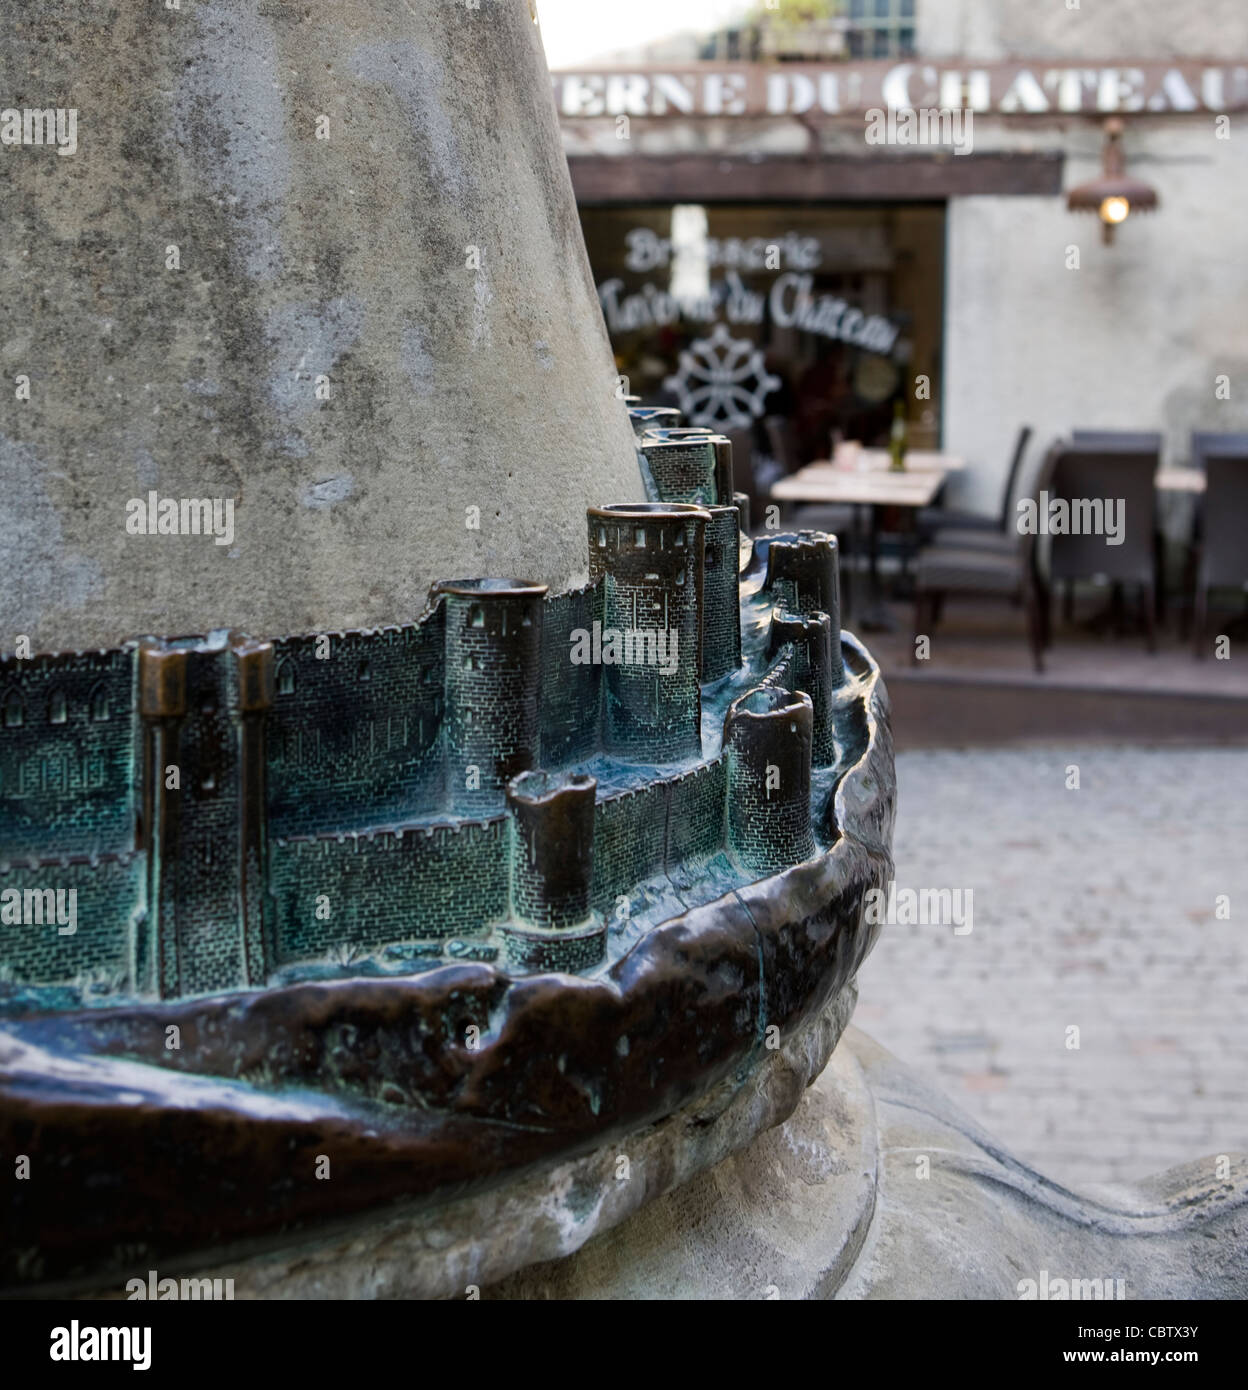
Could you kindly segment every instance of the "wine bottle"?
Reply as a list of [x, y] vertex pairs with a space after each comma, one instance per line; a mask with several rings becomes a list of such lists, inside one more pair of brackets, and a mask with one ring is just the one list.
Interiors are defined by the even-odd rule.
[[889, 452], [891, 457], [890, 470], [895, 471], [905, 471], [905, 458], [908, 442], [908, 428], [905, 412], [905, 403], [899, 399], [894, 403], [894, 416], [890, 434]]

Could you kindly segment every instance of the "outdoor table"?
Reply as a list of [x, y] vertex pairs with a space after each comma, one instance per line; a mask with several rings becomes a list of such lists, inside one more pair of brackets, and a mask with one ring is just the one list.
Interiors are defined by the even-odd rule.
[[[925, 450], [907, 451], [905, 471], [892, 471], [888, 450], [855, 448], [845, 445], [836, 462], [818, 459], [773, 485], [770, 493], [773, 499], [792, 503], [850, 505], [854, 522], [847, 550], [856, 566], [862, 543], [861, 511], [870, 509], [869, 531], [874, 536], [877, 507], [890, 506], [920, 509], [933, 504], [950, 473], [966, 468], [965, 459], [955, 455]], [[868, 604], [859, 604], [852, 566], [846, 566], [849, 577], [846, 620], [858, 620], [865, 630], [889, 625], [879, 602], [878, 579], [873, 562], [868, 573]], [[1178, 466], [1159, 468], [1155, 483], [1158, 492], [1193, 497], [1205, 491], [1205, 475], [1202, 469]]]
[[[862, 540], [861, 514], [864, 509], [870, 512], [870, 534], [875, 535], [878, 507], [893, 506], [918, 510], [933, 504], [950, 472], [965, 467], [962, 458], [929, 451], [908, 451], [904, 471], [891, 471], [888, 451], [863, 449], [845, 453], [850, 466], [819, 460], [771, 486], [771, 497], [784, 502], [848, 505], [852, 508], [853, 522], [850, 550], [856, 568]], [[856, 570], [847, 569], [850, 579], [845, 618], [871, 631], [894, 625], [880, 604], [873, 546], [868, 571], [868, 603], [859, 602]]]
[[[891, 467], [891, 455], [887, 449], [870, 449], [843, 443], [838, 449], [835, 460], [816, 460], [793, 476], [799, 476], [811, 469], [845, 471], [889, 471]], [[934, 450], [910, 449], [905, 454], [906, 472], [922, 472], [935, 470], [956, 471], [966, 468], [965, 460], [959, 456]]]

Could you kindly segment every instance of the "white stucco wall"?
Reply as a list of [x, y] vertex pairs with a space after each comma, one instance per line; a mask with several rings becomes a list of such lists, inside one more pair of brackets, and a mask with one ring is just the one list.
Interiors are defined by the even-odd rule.
[[[1077, 427], [1161, 429], [1170, 461], [1184, 460], [1191, 428], [1248, 431], [1248, 115], [1233, 116], [1230, 140], [1217, 140], [1211, 115], [1139, 117], [1126, 125], [1127, 171], [1156, 185], [1162, 202], [1158, 213], [1131, 217], [1109, 247], [1102, 245], [1098, 219], [1067, 212], [1063, 198], [977, 197], [952, 199], [948, 207], [944, 445], [973, 461], [960, 501], [991, 511], [998, 503], [1013, 438], [1021, 422], [1034, 426], [1033, 464], [1051, 437]], [[1081, 119], [1047, 125], [976, 121], [975, 151], [1025, 143], [1067, 151], [1066, 188], [1093, 176], [1099, 170], [1100, 122]], [[1231, 399], [1215, 399], [1215, 377], [1229, 375]], [[1079, 247], [1080, 269], [1066, 268], [1069, 246]]]
[[917, 0], [917, 41], [920, 54], [933, 59], [960, 57], [981, 62], [1017, 59], [1065, 58], [1097, 63], [1127, 60], [1158, 61], [1183, 57], [1216, 57], [1228, 55], [1241, 60], [1248, 52], [1248, 4], [1243, 0]]

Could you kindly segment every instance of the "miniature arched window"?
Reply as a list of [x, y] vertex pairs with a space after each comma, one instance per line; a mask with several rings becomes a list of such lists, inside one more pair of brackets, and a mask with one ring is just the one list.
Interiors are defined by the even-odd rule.
[[3, 704], [3, 710], [4, 724], [6, 728], [14, 728], [21, 727], [24, 723], [24, 703], [18, 691], [13, 689], [6, 694]]
[[51, 724], [64, 724], [67, 720], [67, 699], [63, 690], [55, 689], [50, 693], [48, 705], [48, 719]]
[[597, 529], [598, 546], [604, 549], [607, 545], [607, 532], [605, 526], [600, 525]]
[[479, 605], [473, 605], [470, 611], [470, 625], [474, 627], [484, 627], [484, 613], [483, 608]]
[[102, 683], [97, 683], [91, 691], [88, 702], [91, 720], [98, 722], [108, 721], [110, 714], [106, 690]]
[[369, 659], [366, 657], [360, 660], [358, 671], [358, 679], [362, 682], [371, 680], [371, 669]]
[[282, 695], [288, 695], [293, 694], [295, 687], [295, 675], [293, 664], [288, 660], [284, 660], [278, 663], [277, 672], [277, 694]]
[[634, 530], [634, 543], [637, 548], [645, 548], [646, 544], [646, 534], [644, 526], [637, 526]]

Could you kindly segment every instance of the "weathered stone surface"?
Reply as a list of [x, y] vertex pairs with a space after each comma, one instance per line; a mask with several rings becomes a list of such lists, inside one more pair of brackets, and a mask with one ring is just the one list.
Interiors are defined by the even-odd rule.
[[[564, 1260], [529, 1268], [483, 1292], [483, 1298], [770, 1298], [1015, 1299], [1043, 1288], [1056, 1297], [1056, 1280], [1082, 1280], [1075, 1298], [1117, 1297], [1120, 1279], [1124, 1298], [1244, 1298], [1248, 1290], [1248, 1155], [1232, 1156], [1228, 1178], [1218, 1178], [1213, 1159], [1195, 1162], [1136, 1184], [1079, 1193], [1062, 1187], [1015, 1160], [953, 1105], [857, 1029], [849, 1028], [826, 1070], [787, 1120], [717, 1167], [702, 1173]], [[930, 1161], [930, 1177], [921, 1177], [920, 1158]]]
[[[874, 1100], [881, 1155], [875, 1217], [858, 1259], [837, 1295], [843, 1298], [1019, 1298], [1028, 1291], [1021, 1281], [1052, 1284], [1053, 1279], [1122, 1281], [1124, 1298], [1243, 1298], [1248, 1295], [1248, 1154], [1229, 1154], [1226, 1177], [1212, 1155], [1140, 1181], [1077, 1191], [1057, 1183], [1015, 1159], [963, 1112], [862, 1033], [853, 1029], [846, 1041], [862, 1068]], [[931, 1179], [918, 1179], [917, 1158], [929, 1156]]]
[[[267, 636], [408, 621], [420, 613], [430, 581], [446, 576], [516, 574], [562, 588], [586, 577], [585, 507], [642, 497], [632, 438], [587, 264], [536, 27], [525, 3], [352, 0], [304, 7], [234, 0], [166, 7], [4, 0], [0, 84], [6, 107], [76, 109], [76, 152], [28, 144], [4, 149], [6, 253], [0, 259], [0, 363], [10, 400], [0, 423], [0, 647], [25, 634], [36, 651], [109, 645], [150, 631], [167, 635], [232, 626]], [[201, 535], [127, 535], [127, 500], [160, 497], [233, 500], [232, 544]], [[14, 400], [16, 377], [30, 377], [30, 400]], [[468, 507], [480, 508], [480, 529], [468, 529]]]

